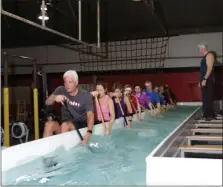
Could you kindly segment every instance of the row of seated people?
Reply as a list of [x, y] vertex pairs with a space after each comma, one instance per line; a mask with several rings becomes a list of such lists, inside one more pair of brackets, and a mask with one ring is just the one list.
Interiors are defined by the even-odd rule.
[[[122, 85], [117, 85], [113, 88], [113, 92], [107, 93], [107, 89], [104, 83], [102, 82], [97, 83], [96, 90], [90, 93], [77, 88], [78, 82], [78, 77], [76, 71], [70, 70], [65, 72], [63, 77], [64, 81], [64, 86], [59, 86], [46, 101], [46, 105], [52, 105], [55, 101], [62, 104], [61, 110], [62, 116], [61, 126], [58, 121], [47, 121], [45, 125], [43, 137], [51, 136], [54, 133], [58, 134], [73, 130], [76, 128], [88, 127], [87, 138], [85, 135], [85, 143], [88, 141], [89, 137], [92, 133], [93, 127], [96, 124], [102, 123], [104, 126], [104, 135], [109, 135], [111, 131], [114, 120], [125, 116], [127, 123], [126, 127], [130, 128], [133, 114], [137, 114], [138, 120], [141, 120], [141, 113], [145, 110], [150, 110], [152, 115], [155, 107], [158, 114], [160, 113], [162, 108], [165, 108], [165, 105], [169, 104], [174, 105], [176, 101], [174, 95], [168, 87], [158, 86], [152, 87], [152, 82], [146, 80], [145, 85], [146, 89], [142, 89], [138, 84], [133, 88], [129, 85], [125, 85], [123, 90]], [[65, 107], [65, 100], [69, 104]], [[67, 112], [68, 109], [71, 112]]]
[[141, 120], [141, 112], [145, 110], [151, 110], [151, 115], [155, 115], [153, 112], [155, 107], [158, 113], [160, 113], [162, 108], [164, 108], [167, 104], [175, 106], [176, 102], [176, 98], [174, 94], [170, 90], [167, 86], [156, 86], [152, 90], [152, 84], [149, 80], [145, 82], [146, 89], [142, 90], [139, 85], [134, 86], [134, 91], [130, 84], [124, 86], [124, 89], [122, 89], [121, 85], [117, 85], [113, 88], [114, 92], [107, 93], [107, 89], [104, 83], [102, 82], [97, 83], [96, 87], [96, 91], [90, 93], [95, 97], [99, 97], [99, 102], [100, 106], [95, 102], [95, 115], [96, 123], [102, 123], [101, 115], [103, 115], [104, 121], [108, 122], [112, 115], [112, 120], [115, 113], [115, 120], [121, 117], [126, 116], [128, 120], [128, 124], [127, 127], [130, 127], [133, 114], [137, 114], [138, 120]]

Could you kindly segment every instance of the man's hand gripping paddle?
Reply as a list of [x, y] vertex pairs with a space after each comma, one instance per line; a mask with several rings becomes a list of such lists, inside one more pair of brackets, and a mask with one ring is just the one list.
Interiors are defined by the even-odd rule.
[[[75, 120], [72, 114], [68, 108], [68, 102], [69, 101], [65, 100], [64, 105], [66, 110], [69, 114], [72, 120], [72, 122], [78, 135], [82, 142], [84, 140], [82, 135], [81, 134], [79, 130], [75, 125], [73, 122], [74, 120], [75, 122]], [[86, 145], [91, 152], [92, 152], [91, 146], [90, 148], [88, 145], [87, 145]]]

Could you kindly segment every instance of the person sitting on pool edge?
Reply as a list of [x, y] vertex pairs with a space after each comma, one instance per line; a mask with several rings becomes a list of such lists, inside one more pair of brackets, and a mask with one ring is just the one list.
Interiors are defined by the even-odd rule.
[[160, 86], [156, 85], [154, 86], [154, 90], [157, 94], [158, 93], [160, 101], [161, 106], [162, 108], [165, 104], [164, 100], [164, 96], [162, 95], [160, 90]]
[[148, 108], [149, 106], [150, 110], [154, 109], [152, 107], [152, 105], [150, 101], [146, 96], [146, 94], [141, 91], [141, 87], [139, 85], [135, 85], [134, 91], [133, 93], [136, 97], [138, 100], [140, 107], [141, 105], [142, 110], [144, 110]]
[[154, 107], [156, 106], [157, 107], [157, 111], [160, 115], [161, 110], [160, 99], [158, 93], [155, 92], [152, 88], [153, 88], [152, 86], [152, 82], [150, 81], [146, 81], [145, 84], [146, 89], [143, 89], [143, 91], [146, 95], [147, 97], [151, 102]]
[[[104, 131], [104, 135], [109, 135], [112, 128], [113, 122], [114, 124], [115, 116], [114, 105], [112, 99], [106, 94], [107, 90], [106, 85], [102, 82], [98, 82], [96, 85], [96, 91], [91, 92], [91, 94], [95, 97], [99, 97], [98, 101], [99, 103], [95, 102], [95, 117], [96, 121], [95, 124], [98, 124], [102, 123], [102, 119], [103, 117], [104, 122], [106, 122]], [[101, 119], [101, 117], [100, 111], [101, 109], [102, 117]]]
[[172, 105], [174, 108], [176, 105], [176, 101], [177, 103], [176, 98], [175, 94], [171, 91], [171, 90], [168, 85], [165, 85], [164, 90], [165, 88], [165, 92], [167, 96], [167, 104]]
[[[64, 86], [60, 86], [56, 88], [54, 92], [48, 97], [46, 101], [46, 105], [52, 105], [56, 102], [62, 104], [61, 110], [62, 116], [61, 115], [62, 121], [61, 128], [58, 122], [54, 121], [47, 121], [45, 124], [44, 133], [43, 137], [47, 137], [53, 135], [53, 133], [62, 133], [70, 131], [75, 130], [75, 127], [79, 129], [80, 128], [88, 127], [87, 132], [82, 143], [86, 144], [89, 140], [89, 139], [92, 134], [94, 123], [94, 108], [91, 94], [86, 91], [77, 88], [78, 82], [78, 76], [75, 70], [69, 70], [63, 74]], [[73, 116], [73, 117], [67, 112], [63, 102], [68, 102], [67, 106]], [[75, 119], [75, 121], [71, 120]]]
[[139, 104], [138, 100], [135, 95], [132, 94], [132, 87], [128, 84], [124, 86], [124, 92], [125, 90], [124, 94], [126, 95], [130, 102], [133, 113], [131, 115], [133, 118], [133, 114], [137, 114], [137, 118], [140, 122], [142, 118], [141, 112], [141, 108]]
[[[132, 110], [131, 105], [127, 97], [122, 93], [122, 89], [121, 85], [117, 85], [112, 89], [114, 89], [114, 93], [109, 93], [109, 94], [113, 101], [115, 110], [115, 118], [117, 119], [121, 117], [124, 117], [128, 120], [127, 121], [127, 127], [130, 128], [131, 126], [132, 117], [130, 116], [129, 115], [127, 119], [127, 117], [127, 113], [130, 114], [132, 113]], [[124, 116], [123, 115], [122, 112], [124, 112]]]

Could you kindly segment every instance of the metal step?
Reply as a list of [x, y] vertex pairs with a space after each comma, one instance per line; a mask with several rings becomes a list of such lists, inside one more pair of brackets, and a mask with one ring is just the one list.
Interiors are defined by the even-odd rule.
[[222, 154], [222, 145], [197, 145], [193, 146], [189, 145], [182, 145], [184, 146], [180, 146], [179, 148], [181, 152], [181, 157], [185, 157], [185, 153], [187, 152], [187, 153], [191, 152], [189, 153], [203, 153], [218, 154]]
[[216, 116], [217, 120], [223, 120], [223, 116]]
[[188, 145], [191, 145], [191, 141], [211, 141], [218, 142], [222, 142], [223, 138], [222, 136], [214, 136], [200, 135], [194, 135], [190, 136], [186, 136], [186, 138], [188, 141]]
[[195, 126], [196, 128], [203, 127], [217, 128], [223, 128], [223, 124], [221, 123], [212, 123], [214, 124], [208, 123], [198, 123], [200, 124], [195, 124]]
[[193, 134], [194, 136], [195, 134], [196, 133], [211, 133], [222, 134], [223, 133], [223, 129], [221, 128], [193, 128], [195, 129], [191, 129], [191, 130]]
[[202, 119], [203, 120], [197, 120], [198, 123], [221, 123], [222, 125], [222, 120], [216, 120], [206, 121]]

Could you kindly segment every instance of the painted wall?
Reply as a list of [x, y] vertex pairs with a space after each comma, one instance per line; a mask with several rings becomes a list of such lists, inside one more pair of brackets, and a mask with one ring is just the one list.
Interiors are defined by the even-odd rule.
[[[199, 68], [200, 58], [196, 46], [200, 42], [205, 40], [208, 44], [210, 49], [215, 51], [218, 55], [222, 56], [222, 46], [220, 41], [222, 41], [222, 33], [210, 33], [206, 34], [186, 35], [169, 38], [165, 54], [167, 58], [164, 62], [164, 73], [153, 73], [149, 70], [143, 74], [141, 70], [133, 72], [129, 74], [123, 74], [123, 72], [112, 74], [108, 71], [105, 73], [100, 73], [99, 77], [108, 83], [108, 89], [111, 90], [113, 83], [120, 82], [123, 84], [129, 84], [134, 85], [139, 83], [142, 87], [145, 80], [150, 80], [155, 84], [168, 84], [176, 95], [179, 101], [200, 101], [201, 97], [200, 90], [197, 86], [199, 79]], [[55, 46], [40, 46], [36, 47], [1, 50], [6, 51], [10, 54], [28, 56], [36, 58], [40, 64], [49, 64], [45, 66], [48, 73], [48, 80], [49, 92], [51, 92], [58, 86], [62, 84], [62, 72], [71, 69], [81, 70], [80, 64], [84, 63], [82, 59], [86, 60], [87, 56], [82, 55], [80, 60], [79, 53], [71, 50], [62, 48]], [[9, 78], [10, 86], [31, 86], [32, 80], [31, 75], [21, 75], [22, 74], [29, 74], [33, 71], [31, 67], [16, 67], [14, 72], [21, 76], [13, 76]], [[123, 65], [117, 66], [109, 66], [109, 61], [100, 62], [110, 70], [131, 69], [137, 69], [140, 64], [133, 64], [132, 67], [126, 67], [126, 63], [129, 59], [124, 59], [131, 57], [131, 51], [124, 55], [120, 51], [117, 55], [122, 57], [123, 61], [122, 60]], [[216, 99], [222, 99], [222, 70], [217, 67], [216, 78], [217, 79], [215, 93]], [[80, 76], [80, 84], [91, 84], [94, 82], [91, 74], [85, 74]], [[15, 58], [10, 60], [17, 64], [29, 65], [33, 62], [29, 60], [20, 60]], [[141, 45], [141, 49], [146, 48], [148, 49], [147, 54], [155, 55], [154, 46], [150, 49], [143, 44]], [[86, 69], [86, 71], [99, 71], [103, 70], [95, 63], [93, 68]], [[110, 60], [114, 60], [114, 52], [109, 55]], [[142, 50], [141, 55], [145, 54], [147, 52]], [[181, 68], [181, 72], [177, 72], [177, 68]], [[95, 60], [95, 57], [90, 56], [91, 60]], [[222, 63], [222, 57], [217, 60]], [[64, 64], [71, 61], [74, 64]], [[60, 63], [60, 65], [51, 65], [54, 63]], [[176, 68], [173, 72], [170, 68]], [[138, 47], [137, 43], [134, 49]], [[119, 47], [118, 50], [123, 51]], [[141, 65], [145, 65], [144, 61]], [[188, 69], [185, 67], [191, 67]]]
[[[186, 102], [199, 101], [201, 100], [201, 94], [199, 86], [198, 88], [199, 74], [198, 70], [193, 72], [178, 72], [158, 73], [160, 74], [152, 73], [137, 73], [125, 74], [121, 73], [117, 74], [99, 75], [98, 78], [103, 80], [107, 83], [108, 87], [108, 91], [112, 91], [112, 87], [115, 82], [120, 82], [123, 86], [126, 84], [130, 84], [133, 86], [139, 84], [143, 87], [146, 80], [152, 81], [154, 85], [157, 84], [167, 84], [177, 96], [177, 100]], [[48, 84], [49, 94], [51, 94], [57, 86], [63, 85], [63, 81], [61, 72], [56, 74], [48, 74]], [[215, 95], [215, 99], [219, 100], [222, 99], [223, 94], [222, 93], [223, 87], [222, 82], [222, 71], [219, 67], [216, 71], [216, 78], [215, 91], [214, 89]], [[23, 86], [27, 86], [31, 85], [30, 75], [19, 75], [10, 77], [11, 86], [15, 86], [18, 85]], [[93, 84], [93, 77], [90, 75], [81, 75], [79, 81], [80, 84]], [[10, 113], [15, 114], [16, 106], [11, 105], [10, 108]], [[60, 112], [60, 106], [56, 104], [55, 109], [59, 115]], [[30, 105], [29, 109], [33, 108]], [[41, 89], [40, 92], [41, 94]]]
[[[220, 56], [222, 56], [222, 37], [222, 33], [210, 33], [206, 34], [184, 35], [181, 36], [170, 37], [166, 44], [166, 48], [162, 47], [162, 39], [148, 39], [147, 43], [145, 40], [129, 41], [124, 41], [117, 43], [116, 47], [111, 45], [115, 43], [109, 43], [109, 51], [115, 50], [118, 52], [109, 52], [107, 61], [100, 59], [100, 63], [96, 57], [87, 55], [80, 55], [79, 53], [72, 50], [63, 48], [56, 46], [41, 46], [25, 48], [6, 49], [1, 51], [5, 51], [10, 54], [27, 56], [36, 58], [39, 64], [47, 64], [46, 67], [48, 73], [55, 72], [63, 72], [69, 69], [75, 69], [78, 71], [95, 71], [129, 69], [144, 69], [149, 67], [153, 68], [159, 66], [152, 63], [149, 65], [150, 58], [162, 58], [158, 54], [165, 51], [165, 55], [166, 59], [163, 63], [165, 68], [182, 67], [198, 67], [200, 62], [200, 58], [197, 50], [196, 45], [202, 41], [204, 41], [208, 43], [210, 49], [216, 52]], [[32, 69], [29, 67], [18, 67], [16, 68], [10, 68], [10, 71], [19, 74], [31, 73]], [[33, 61], [21, 59], [9, 58], [10, 63], [24, 65], [31, 65]], [[83, 68], [84, 62], [94, 61], [97, 60], [97, 63], [87, 63], [89, 68]], [[104, 55], [105, 49], [104, 44], [102, 44], [102, 48], [99, 50], [100, 54]], [[147, 57], [143, 60], [139, 60], [139, 58], [144, 58], [145, 54]], [[217, 60], [222, 63], [222, 57]], [[132, 60], [134, 55], [137, 60]], [[136, 54], [137, 48], [139, 52]], [[115, 64], [119, 61], [119, 65]]]

